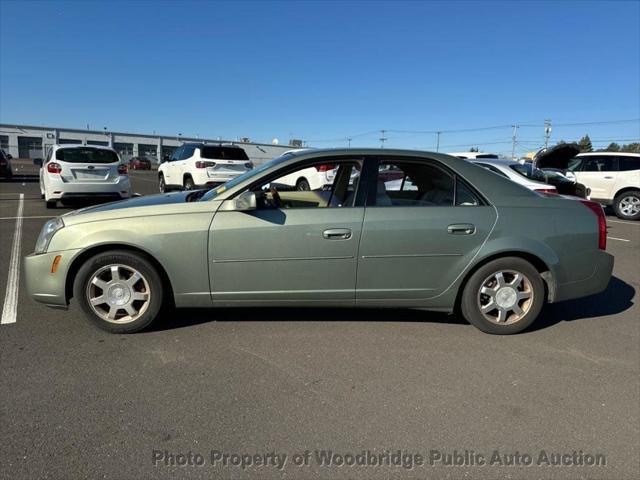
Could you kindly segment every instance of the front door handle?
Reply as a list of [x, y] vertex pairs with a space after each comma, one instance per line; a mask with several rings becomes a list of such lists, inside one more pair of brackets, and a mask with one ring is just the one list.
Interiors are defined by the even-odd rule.
[[460, 235], [470, 235], [475, 233], [475, 226], [472, 224], [452, 224], [447, 227], [447, 231], [449, 234]]
[[611, 176], [605, 176], [604, 179], [612, 179], [615, 177]]
[[351, 238], [352, 231], [349, 229], [334, 228], [336, 229], [330, 229], [324, 230], [322, 234], [324, 239], [336, 240], [340, 240], [347, 239]]

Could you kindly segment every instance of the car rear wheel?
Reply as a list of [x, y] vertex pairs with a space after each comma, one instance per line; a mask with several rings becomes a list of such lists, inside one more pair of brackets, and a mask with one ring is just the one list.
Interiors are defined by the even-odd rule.
[[613, 204], [614, 211], [617, 217], [627, 220], [640, 220], [640, 191], [629, 191], [621, 194], [616, 197]]
[[185, 190], [193, 190], [195, 187], [193, 180], [190, 176], [186, 176], [183, 183], [183, 186]]
[[309, 191], [310, 189], [310, 185], [308, 181], [306, 179], [302, 178], [303, 179], [299, 179], [296, 183], [296, 190], [301, 191]]
[[163, 174], [160, 174], [159, 177], [159, 192], [161, 193], [165, 193], [167, 192], [167, 188], [165, 182], [165, 180]]
[[57, 201], [55, 200], [47, 200], [45, 201], [46, 205], [46, 208], [49, 209], [53, 209], [57, 207]]
[[124, 251], [112, 251], [99, 254], [88, 260], [79, 270], [74, 283], [74, 295], [89, 320], [101, 329], [114, 333], [133, 333], [142, 330], [158, 317], [164, 302], [164, 290], [161, 278], [155, 267], [144, 257], [136, 253]]
[[545, 292], [543, 280], [535, 267], [525, 260], [517, 257], [505, 257], [490, 262], [478, 269], [471, 277], [464, 288], [461, 304], [461, 309], [465, 319], [482, 331], [491, 334], [512, 334], [520, 332], [529, 326], [534, 321], [541, 311], [544, 301]]

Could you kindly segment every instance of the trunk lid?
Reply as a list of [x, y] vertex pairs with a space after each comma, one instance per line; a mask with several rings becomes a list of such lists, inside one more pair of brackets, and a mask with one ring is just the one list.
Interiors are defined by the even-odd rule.
[[570, 160], [580, 153], [580, 149], [576, 143], [569, 143], [565, 144], [561, 144], [548, 148], [539, 150], [533, 157], [533, 162], [534, 166], [541, 169], [546, 168], [553, 168], [561, 170], [566, 170]]

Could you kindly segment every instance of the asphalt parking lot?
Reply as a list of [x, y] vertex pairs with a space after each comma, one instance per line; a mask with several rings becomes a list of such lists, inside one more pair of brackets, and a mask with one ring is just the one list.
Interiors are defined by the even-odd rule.
[[[640, 311], [637, 302], [640, 279], [640, 223], [623, 222], [610, 215], [608, 249], [617, 259], [609, 288], [599, 296], [547, 306], [535, 327], [527, 333], [509, 337], [488, 336], [454, 317], [426, 312], [398, 310], [243, 309], [183, 310], [150, 331], [134, 335], [110, 335], [89, 325], [73, 303], [69, 311], [52, 310], [29, 299], [20, 281], [14, 322], [0, 325], [0, 478], [281, 478], [569, 478], [638, 479], [640, 472]], [[0, 297], [4, 299], [15, 238], [22, 256], [31, 252], [43, 222], [70, 209], [47, 210], [39, 195], [37, 179], [27, 168], [11, 182], [0, 181]], [[316, 450], [341, 454], [383, 454], [379, 465], [319, 466]], [[575, 456], [603, 455], [606, 465], [536, 466], [541, 451]], [[157, 192], [155, 172], [131, 172], [135, 192], [145, 195]], [[504, 464], [472, 465], [468, 458], [492, 459], [496, 450]], [[394, 452], [403, 452], [404, 465], [393, 465]], [[296, 465], [310, 451], [309, 464]], [[454, 465], [461, 455], [466, 455], [465, 465]], [[424, 456], [424, 465], [417, 465], [417, 454]], [[525, 454], [534, 458], [527, 466]]]

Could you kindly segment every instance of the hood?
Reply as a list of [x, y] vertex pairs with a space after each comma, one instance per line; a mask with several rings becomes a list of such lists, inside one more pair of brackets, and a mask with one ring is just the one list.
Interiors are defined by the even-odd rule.
[[151, 215], [160, 215], [178, 214], [188, 211], [194, 211], [199, 210], [195, 206], [202, 202], [187, 203], [193, 197], [188, 196], [198, 191], [193, 191], [189, 192], [180, 192], [139, 197], [80, 209], [64, 214], [62, 217], [66, 225], [70, 225], [105, 220], [111, 220], [120, 218], [143, 217]]
[[566, 170], [570, 160], [580, 153], [580, 149], [576, 143], [569, 143], [567, 144], [561, 144], [548, 148], [539, 150], [534, 156], [532, 161], [535, 167], [540, 168], [554, 168], [562, 170]]
[[142, 196], [124, 200], [112, 202], [95, 206], [87, 207], [70, 212], [64, 215], [64, 217], [92, 213], [106, 212], [111, 211], [125, 209], [180, 203], [185, 203], [188, 195], [194, 192], [176, 192], [174, 193], [160, 194], [156, 195]]

